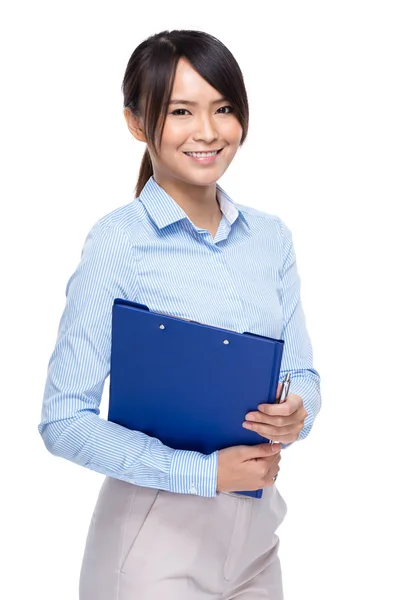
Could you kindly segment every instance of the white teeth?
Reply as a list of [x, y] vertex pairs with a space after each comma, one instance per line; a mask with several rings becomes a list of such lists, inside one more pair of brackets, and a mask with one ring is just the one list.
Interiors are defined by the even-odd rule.
[[199, 158], [213, 156], [217, 154], [218, 152], [219, 151], [214, 151], [212, 152], [203, 152], [199, 153], [193, 152], [186, 152], [187, 155]]

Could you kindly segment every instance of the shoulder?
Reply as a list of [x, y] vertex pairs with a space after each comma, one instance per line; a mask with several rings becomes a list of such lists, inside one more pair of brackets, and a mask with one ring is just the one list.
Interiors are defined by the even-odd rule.
[[118, 207], [99, 218], [93, 227], [103, 232], [110, 230], [122, 232], [128, 235], [130, 235], [133, 228], [137, 226], [139, 222], [144, 220], [146, 217], [146, 212], [140, 202], [136, 199], [119, 207]]
[[91, 239], [98, 243], [107, 243], [111, 240], [119, 243], [123, 241], [127, 244], [132, 244], [132, 233], [146, 218], [146, 212], [141, 204], [136, 199], [132, 201], [116, 208], [100, 217], [91, 227], [87, 235], [87, 240]]
[[240, 210], [248, 221], [256, 227], [272, 230], [276, 231], [280, 240], [284, 242], [292, 236], [291, 230], [283, 219], [277, 215], [256, 209], [254, 207], [248, 206], [238, 203], [236, 203], [236, 207]]

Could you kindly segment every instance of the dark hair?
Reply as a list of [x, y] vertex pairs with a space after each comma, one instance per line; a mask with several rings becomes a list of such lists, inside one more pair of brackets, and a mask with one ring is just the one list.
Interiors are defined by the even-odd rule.
[[[156, 155], [159, 148], [178, 62], [181, 57], [185, 58], [201, 76], [233, 105], [235, 114], [243, 129], [240, 145], [245, 141], [248, 132], [249, 114], [248, 100], [242, 72], [235, 58], [225, 45], [212, 35], [201, 31], [191, 30], [165, 30], [146, 39], [134, 50], [128, 62], [122, 85], [124, 104], [137, 117], [142, 116], [145, 135], [149, 146]], [[137, 198], [153, 172], [150, 154], [146, 147], [140, 167], [135, 193]]]

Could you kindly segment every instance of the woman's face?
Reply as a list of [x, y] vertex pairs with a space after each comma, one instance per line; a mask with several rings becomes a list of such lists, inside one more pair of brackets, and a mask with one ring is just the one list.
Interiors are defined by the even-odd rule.
[[[215, 183], [224, 173], [238, 150], [242, 134], [242, 128], [230, 105], [217, 90], [207, 83], [185, 59], [180, 59], [177, 67], [172, 94], [162, 135], [160, 150], [157, 156], [149, 149], [154, 169], [154, 175], [158, 181], [175, 179], [191, 185], [205, 186]], [[199, 160], [188, 156], [185, 152], [212, 151], [222, 150], [214, 159]]]

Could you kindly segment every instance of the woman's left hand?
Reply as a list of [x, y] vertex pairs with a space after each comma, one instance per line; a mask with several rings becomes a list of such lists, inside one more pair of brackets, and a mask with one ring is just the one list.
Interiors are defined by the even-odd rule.
[[[246, 420], [243, 426], [248, 429], [255, 431], [262, 436], [276, 442], [280, 442], [287, 444], [297, 440], [300, 433], [304, 426], [304, 423], [308, 413], [304, 407], [302, 398], [298, 395], [289, 393], [285, 401], [281, 404], [276, 403], [272, 404], [267, 403], [258, 405], [258, 411], [247, 413], [245, 417]], [[279, 396], [281, 383], [280, 382], [277, 392], [277, 397]]]

